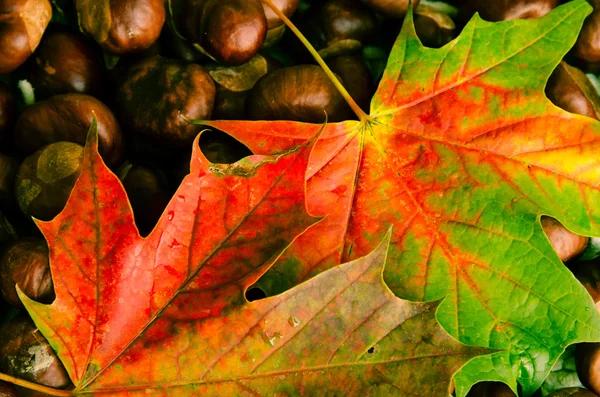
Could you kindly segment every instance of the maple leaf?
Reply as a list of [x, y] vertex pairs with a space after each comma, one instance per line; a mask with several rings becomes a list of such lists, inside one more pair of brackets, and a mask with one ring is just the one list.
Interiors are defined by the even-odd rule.
[[[190, 174], [185, 179], [149, 237], [141, 238], [134, 225], [132, 212], [122, 185], [102, 161], [97, 151], [97, 135], [92, 131], [85, 149], [82, 171], [64, 210], [51, 222], [36, 221], [49, 243], [51, 268], [57, 297], [51, 305], [39, 304], [17, 290], [33, 320], [56, 351], [76, 386], [71, 392], [19, 383], [55, 395], [168, 396], [196, 396], [273, 395], [286, 392], [301, 395], [318, 395], [324, 390], [331, 394], [448, 395], [452, 374], [473, 357], [490, 351], [459, 344], [440, 327], [435, 318], [435, 304], [410, 302], [396, 298], [381, 279], [391, 234], [387, 234], [379, 246], [367, 256], [331, 270], [310, 281], [279, 296], [248, 303], [243, 293], [256, 281], [298, 234], [319, 220], [306, 211], [304, 191], [307, 164], [315, 139], [275, 157], [252, 156], [232, 165], [208, 164], [195, 141]], [[16, 381], [1, 374], [0, 379]]]
[[[588, 294], [558, 259], [541, 229], [540, 215], [550, 215], [578, 234], [600, 236], [600, 197], [598, 189], [600, 178], [600, 124], [592, 119], [568, 113], [554, 106], [543, 93], [548, 77], [573, 43], [591, 7], [583, 0], [566, 3], [539, 20], [490, 23], [475, 16], [454, 41], [439, 49], [425, 48], [418, 39], [409, 13], [389, 58], [384, 75], [372, 102], [370, 115], [359, 114], [362, 120], [328, 124], [311, 157], [307, 179], [308, 212], [326, 218], [299, 237], [257, 285], [272, 294], [285, 290], [329, 268], [364, 255], [374, 249], [390, 225], [394, 225], [389, 261], [383, 277], [396, 296], [417, 301], [443, 300], [435, 315], [445, 330], [463, 343], [504, 350], [493, 355], [474, 359], [456, 375], [457, 395], [462, 396], [477, 380], [503, 380], [515, 390], [518, 380], [526, 397], [537, 389], [565, 348], [572, 343], [600, 339], [600, 318]], [[232, 135], [256, 153], [272, 153], [286, 150], [311, 136], [320, 126], [287, 121], [196, 121]]]

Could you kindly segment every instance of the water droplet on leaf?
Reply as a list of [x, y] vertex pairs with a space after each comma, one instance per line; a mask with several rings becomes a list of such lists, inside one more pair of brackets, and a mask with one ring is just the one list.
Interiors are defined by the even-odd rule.
[[300, 324], [300, 320], [297, 318], [293, 316], [289, 318], [288, 321], [291, 326], [296, 327]]

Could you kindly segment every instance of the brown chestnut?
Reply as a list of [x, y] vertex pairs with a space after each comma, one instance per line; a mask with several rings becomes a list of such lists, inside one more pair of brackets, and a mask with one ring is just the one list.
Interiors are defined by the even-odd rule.
[[[409, 0], [361, 0], [364, 4], [368, 6], [374, 10], [388, 17], [395, 18], [403, 18], [406, 13], [408, 9], [409, 4]], [[412, 5], [415, 9], [419, 4], [421, 0], [412, 0]]]
[[567, 388], [556, 391], [547, 395], [546, 397], [597, 397], [597, 395], [586, 389], [573, 387], [574, 388]]
[[354, 55], [345, 55], [329, 59], [327, 62], [333, 72], [340, 77], [341, 81], [354, 100], [368, 114], [371, 98], [375, 90], [374, 83], [371, 74], [367, 65], [364, 61], [362, 57]]
[[588, 2], [593, 8], [591, 15], [586, 19], [580, 32], [577, 40], [573, 49], [573, 53], [581, 63], [581, 66], [584, 70], [596, 73], [600, 72], [600, 0], [587, 0]]
[[28, 80], [33, 86], [38, 100], [47, 98], [54, 95], [68, 93], [80, 93], [95, 96], [101, 96], [103, 89], [103, 62], [102, 57], [94, 42], [85, 40], [82, 36], [67, 32], [53, 32], [45, 35], [33, 56], [30, 65]]
[[6, 210], [15, 208], [14, 196], [13, 191], [14, 182], [19, 165], [17, 161], [11, 157], [4, 155], [0, 153], [0, 208]]
[[15, 128], [15, 145], [26, 153], [31, 153], [50, 143], [62, 141], [69, 141], [84, 145], [89, 130], [95, 117], [97, 121], [97, 127], [99, 142], [99, 150], [104, 160], [109, 166], [113, 166], [120, 162], [124, 151], [124, 142], [119, 124], [110, 109], [97, 99], [88, 95], [71, 93], [67, 94], [57, 95], [28, 107], [18, 118]]
[[15, 307], [21, 308], [23, 306], [17, 294], [16, 285], [31, 299], [42, 303], [51, 303], [55, 298], [49, 262], [49, 253], [46, 241], [40, 238], [30, 238], [17, 241], [9, 246], [0, 260], [0, 291], [4, 299], [9, 303]]
[[16, 99], [11, 89], [4, 82], [0, 81], [0, 143], [6, 140], [8, 136], [12, 133], [17, 114], [17, 110]]
[[211, 163], [230, 164], [234, 163], [245, 157], [252, 155], [252, 153], [245, 145], [229, 135], [219, 130], [212, 129], [203, 132], [198, 143], [203, 154]]
[[119, 87], [117, 105], [124, 130], [128, 133], [137, 152], [156, 154], [172, 153], [182, 148], [189, 148], [200, 127], [190, 123], [185, 119], [210, 119], [213, 110], [215, 95], [215, 83], [204, 67], [168, 59], [159, 56], [142, 61], [130, 68], [123, 84]]
[[588, 389], [596, 394], [600, 394], [600, 343], [581, 343], [576, 346], [574, 357], [575, 355], [575, 360], [577, 373], [582, 384]]
[[439, 48], [446, 44], [456, 37], [456, 27], [454, 22], [450, 16], [441, 12], [430, 6], [425, 5], [421, 5], [415, 10], [414, 19], [414, 26], [417, 34], [423, 45], [434, 48]]
[[0, 381], [0, 397], [19, 397], [19, 394], [17, 394], [17, 390], [15, 388], [12, 384], [6, 382]]
[[0, 212], [0, 248], [4, 248], [5, 245], [13, 242], [17, 240], [17, 235], [12, 225], [2, 212]]
[[44, 32], [50, 21], [52, 16], [52, 8], [49, 0], [5, 0], [0, 3], [0, 53], [0, 74], [8, 73], [13, 71], [26, 61], [28, 57], [32, 54], [38, 45]]
[[121, 179], [128, 196], [134, 214], [135, 222], [142, 236], [148, 235], [153, 229], [168, 203], [170, 199], [167, 190], [164, 176], [160, 175], [158, 171], [148, 167], [127, 164], [120, 174]]
[[573, 266], [572, 270], [574, 275], [587, 290], [595, 303], [600, 302], [600, 258], [596, 258], [588, 261], [579, 261]]
[[165, 20], [166, 14], [163, 0], [109, 0], [101, 2], [94, 0], [76, 0], [75, 4], [80, 26], [83, 30], [89, 34], [108, 52], [120, 55], [140, 51], [149, 47], [158, 39]]
[[562, 61], [553, 72], [548, 81], [546, 88], [546, 94], [553, 103], [567, 111], [597, 119], [600, 117], [600, 97], [595, 88], [585, 74], [580, 70]]
[[[299, 4], [299, 0], [272, 0], [273, 4], [289, 18], [293, 15], [297, 8]], [[267, 4], [263, 2], [263, 7], [266, 18], [269, 31], [278, 27], [282, 25], [283, 21], [279, 17]]]
[[216, 83], [216, 94], [213, 115], [213, 119], [220, 119], [239, 120], [246, 119], [246, 103], [251, 90], [259, 79], [268, 73], [281, 67], [281, 63], [270, 57], [266, 57], [259, 54], [254, 57], [248, 62], [239, 66], [224, 66], [209, 64], [207, 66], [209, 73]]
[[471, 18], [474, 13], [478, 12], [482, 19], [493, 22], [517, 19], [533, 19], [538, 18], [548, 13], [560, 4], [560, 0], [496, 0], [492, 1], [486, 0], [463, 0], [459, 2], [460, 6], [460, 18], [466, 21]]
[[516, 397], [516, 394], [506, 384], [499, 382], [480, 382], [473, 386], [469, 392], [468, 391], [467, 397]]
[[542, 227], [546, 235], [559, 258], [561, 261], [565, 262], [575, 257], [583, 252], [587, 246], [589, 239], [588, 237], [578, 235], [568, 230], [557, 220], [551, 217], [546, 216], [542, 216], [541, 221]]
[[375, 34], [377, 22], [374, 12], [362, 4], [352, 0], [328, 0], [313, 6], [300, 16], [298, 24], [300, 29], [323, 58], [352, 53], [358, 50]]
[[[71, 381], [64, 367], [47, 341], [30, 318], [18, 317], [0, 327], [0, 369], [7, 374], [25, 380], [53, 388], [62, 389], [71, 386]], [[17, 387], [20, 395], [24, 397], [41, 395], [26, 389]]]
[[326, 74], [318, 65], [300, 65], [280, 69], [268, 74], [259, 80], [251, 92], [248, 104], [248, 116], [255, 120], [290, 120], [319, 123], [323, 123], [327, 117], [330, 122], [342, 121], [352, 116], [350, 109]]
[[267, 20], [260, 0], [188, 0], [188, 14], [185, 21], [186, 30], [192, 41], [201, 45], [203, 49], [218, 61], [227, 65], [240, 65], [247, 62], [256, 55], [265, 40], [267, 29]]
[[57, 142], [47, 146], [25, 159], [19, 169], [15, 183], [15, 194], [21, 211], [26, 215], [47, 221], [52, 219], [63, 209], [80, 174], [83, 156], [83, 146], [69, 142]]

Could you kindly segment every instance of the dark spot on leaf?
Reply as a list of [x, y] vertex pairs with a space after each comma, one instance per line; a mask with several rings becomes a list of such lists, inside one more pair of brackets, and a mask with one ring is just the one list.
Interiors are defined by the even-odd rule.
[[374, 347], [372, 347], [368, 349], [368, 354], [373, 354], [375, 351]]

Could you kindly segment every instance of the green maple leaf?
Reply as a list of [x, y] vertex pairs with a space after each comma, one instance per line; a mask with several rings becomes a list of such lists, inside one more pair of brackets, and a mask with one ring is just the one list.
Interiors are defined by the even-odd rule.
[[[307, 189], [309, 212], [326, 218], [299, 237], [258, 284], [269, 293], [278, 293], [325, 270], [364, 255], [374, 249], [390, 225], [394, 226], [384, 279], [398, 297], [418, 301], [442, 300], [436, 317], [445, 330], [463, 343], [503, 350], [492, 355], [474, 359], [456, 375], [457, 395], [462, 397], [475, 381], [501, 380], [516, 390], [517, 381], [527, 396], [537, 389], [568, 344], [600, 339], [600, 318], [589, 295], [558, 259], [541, 228], [540, 216], [551, 215], [578, 234], [600, 236], [600, 159], [600, 124], [592, 119], [567, 113], [553, 105], [543, 94], [547, 78], [574, 42], [590, 7], [584, 0], [569, 2], [539, 20], [488, 23], [475, 16], [457, 39], [439, 49], [424, 48], [416, 35], [410, 13], [392, 51], [382, 80], [372, 101], [370, 115], [361, 115], [361, 120], [328, 124], [310, 159]], [[292, 147], [316, 132], [318, 125], [283, 121], [197, 121], [231, 134], [256, 153], [275, 153]]]

